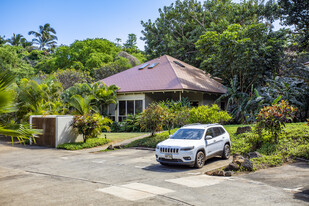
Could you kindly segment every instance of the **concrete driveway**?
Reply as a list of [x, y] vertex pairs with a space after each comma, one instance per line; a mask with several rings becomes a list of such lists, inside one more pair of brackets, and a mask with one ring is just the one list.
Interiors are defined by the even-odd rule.
[[108, 152], [92, 153], [66, 151], [33, 146], [17, 146], [13, 147], [9, 144], [0, 142], [0, 205], [207, 205], [309, 205], [308, 191], [309, 187], [309, 163], [300, 163], [264, 170], [249, 174], [230, 177], [212, 177], [203, 174], [206, 170], [222, 165], [224, 161], [217, 159], [210, 161], [201, 169], [194, 169], [186, 167], [165, 167], [158, 164], [155, 160], [153, 151], [145, 150], [125, 149]]

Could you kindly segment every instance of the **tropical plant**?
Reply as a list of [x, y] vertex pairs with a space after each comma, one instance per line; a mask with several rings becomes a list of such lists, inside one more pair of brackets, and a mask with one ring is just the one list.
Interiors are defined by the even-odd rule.
[[258, 134], [261, 134], [261, 131], [264, 130], [271, 134], [273, 137], [276, 143], [278, 143], [278, 136], [281, 132], [283, 127], [285, 127], [285, 123], [290, 122], [292, 122], [294, 117], [297, 110], [297, 108], [289, 105], [290, 104], [286, 101], [283, 100], [279, 103], [272, 105], [274, 106], [269, 106], [262, 108], [257, 117], [257, 130]]
[[54, 48], [57, 42], [55, 41], [58, 40], [55, 29], [51, 27], [49, 23], [46, 23], [44, 26], [40, 25], [39, 28], [39, 32], [33, 31], [29, 31], [28, 35], [34, 35], [35, 37], [32, 41], [37, 44], [38, 44], [40, 49], [43, 50], [47, 49], [48, 48]]
[[82, 115], [89, 115], [94, 109], [91, 105], [91, 101], [95, 98], [91, 95], [90, 95], [83, 97], [79, 95], [76, 95], [72, 96], [69, 102], [69, 105], [75, 110], [77, 114]]
[[[140, 115], [138, 114], [134, 114], [136, 115], [128, 115], [124, 121], [124, 126], [123, 126], [125, 131], [128, 132], [140, 132], [141, 128], [139, 123]], [[115, 125], [113, 126], [115, 127]], [[115, 129], [117, 128], [113, 128]]]
[[83, 135], [83, 139], [85, 143], [86, 142], [88, 138], [93, 138], [97, 137], [100, 134], [102, 129], [105, 129], [106, 131], [110, 131], [110, 128], [106, 125], [108, 124], [112, 124], [112, 121], [105, 117], [104, 119], [101, 115], [97, 114], [89, 115], [91, 114], [86, 114], [84, 115], [78, 115], [74, 116], [73, 122], [72, 124], [73, 128], [77, 128], [78, 132]]
[[65, 112], [62, 102], [60, 102], [60, 95], [63, 90], [62, 89], [61, 83], [52, 80], [44, 83], [39, 84], [39, 83], [33, 80], [26, 79], [22, 79], [19, 83], [17, 89], [17, 101], [19, 105], [19, 109], [17, 112], [18, 119], [27, 122], [30, 115], [38, 115], [57, 114], [61, 114]]
[[74, 95], [78, 95], [85, 98], [87, 96], [91, 96], [93, 97], [89, 103], [90, 104], [92, 105], [94, 110], [98, 111], [101, 115], [106, 114], [106, 110], [108, 105], [111, 104], [115, 104], [116, 102], [116, 92], [119, 88], [118, 87], [114, 85], [108, 86], [106, 85], [102, 82], [96, 82], [98, 83], [91, 84], [85, 83], [81, 84], [81, 83], [76, 84], [72, 87], [68, 88], [63, 94], [62, 92], [61, 98], [65, 103], [69, 103]]
[[[4, 114], [9, 113], [15, 112], [17, 109], [14, 101], [15, 99], [14, 93], [13, 93], [9, 89], [10, 85], [14, 82], [15, 78], [15, 75], [7, 71], [5, 72], [0, 72], [0, 115]], [[10, 136], [12, 139], [12, 143], [13, 141], [13, 137], [16, 137], [20, 142], [24, 142], [25, 139], [29, 139], [34, 137], [35, 135], [40, 134], [40, 130], [29, 129], [29, 125], [17, 124], [4, 125], [1, 121], [0, 123], [0, 133], [1, 135]]]

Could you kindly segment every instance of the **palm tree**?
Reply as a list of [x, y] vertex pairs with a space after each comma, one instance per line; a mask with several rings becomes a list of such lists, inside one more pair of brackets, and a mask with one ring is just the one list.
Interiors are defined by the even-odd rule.
[[41, 24], [39, 27], [39, 32], [33, 31], [31, 31], [27, 34], [32, 35], [36, 36], [35, 37], [32, 41], [37, 44], [38, 44], [40, 49], [46, 49], [46, 47], [49, 48], [53, 48], [56, 44], [58, 39], [55, 34], [57, 34], [56, 33], [55, 29], [50, 26], [48, 23], [43, 26]]
[[8, 41], [11, 45], [16, 46], [20, 46], [22, 45], [21, 42], [22, 39], [26, 39], [22, 37], [24, 36], [20, 34], [15, 35], [17, 34], [13, 33], [13, 36], [9, 39], [7, 39], [7, 43]]
[[[16, 111], [16, 109], [14, 101], [14, 97], [13, 93], [9, 90], [10, 85], [14, 82], [15, 78], [15, 77], [12, 73], [8, 72], [1, 72], [0, 75], [0, 114], [10, 113]], [[39, 134], [39, 130], [29, 129], [26, 125], [18, 124], [14, 124], [9, 126], [9, 127], [4, 125], [0, 122], [0, 134], [3, 135], [12, 137], [12, 141], [13, 141], [13, 137], [17, 137], [17, 138], [21, 143], [25, 139], [29, 139], [29, 137], [33, 137], [35, 134]]]
[[77, 112], [78, 114], [82, 115], [89, 114], [94, 110], [92, 106], [91, 105], [91, 101], [95, 98], [91, 95], [86, 96], [83, 98], [82, 96], [78, 95], [73, 95], [75, 96], [72, 96], [69, 102], [69, 105], [74, 108]]
[[4, 45], [7, 41], [5, 38], [5, 36], [0, 36], [0, 46]]

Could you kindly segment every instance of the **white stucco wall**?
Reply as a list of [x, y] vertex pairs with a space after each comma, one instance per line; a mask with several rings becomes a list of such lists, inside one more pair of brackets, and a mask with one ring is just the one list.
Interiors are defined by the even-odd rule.
[[45, 115], [47, 116], [39, 115], [33, 115], [31, 116], [30, 117], [30, 123], [32, 126], [32, 118], [34, 117], [51, 118], [55, 118], [56, 120], [56, 130], [55, 134], [56, 134], [55, 140], [56, 142], [55, 143], [56, 147], [61, 144], [68, 143], [83, 141], [82, 135], [78, 134], [73, 128], [71, 125], [73, 121], [74, 116], [70, 115]]

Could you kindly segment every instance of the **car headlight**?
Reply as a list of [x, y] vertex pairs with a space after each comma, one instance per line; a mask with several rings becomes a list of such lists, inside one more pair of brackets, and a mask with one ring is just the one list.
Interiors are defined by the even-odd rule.
[[179, 150], [183, 151], [188, 151], [194, 149], [194, 146], [190, 146], [192, 147], [184, 147]]
[[161, 148], [157, 145], [156, 148], [157, 149]]

